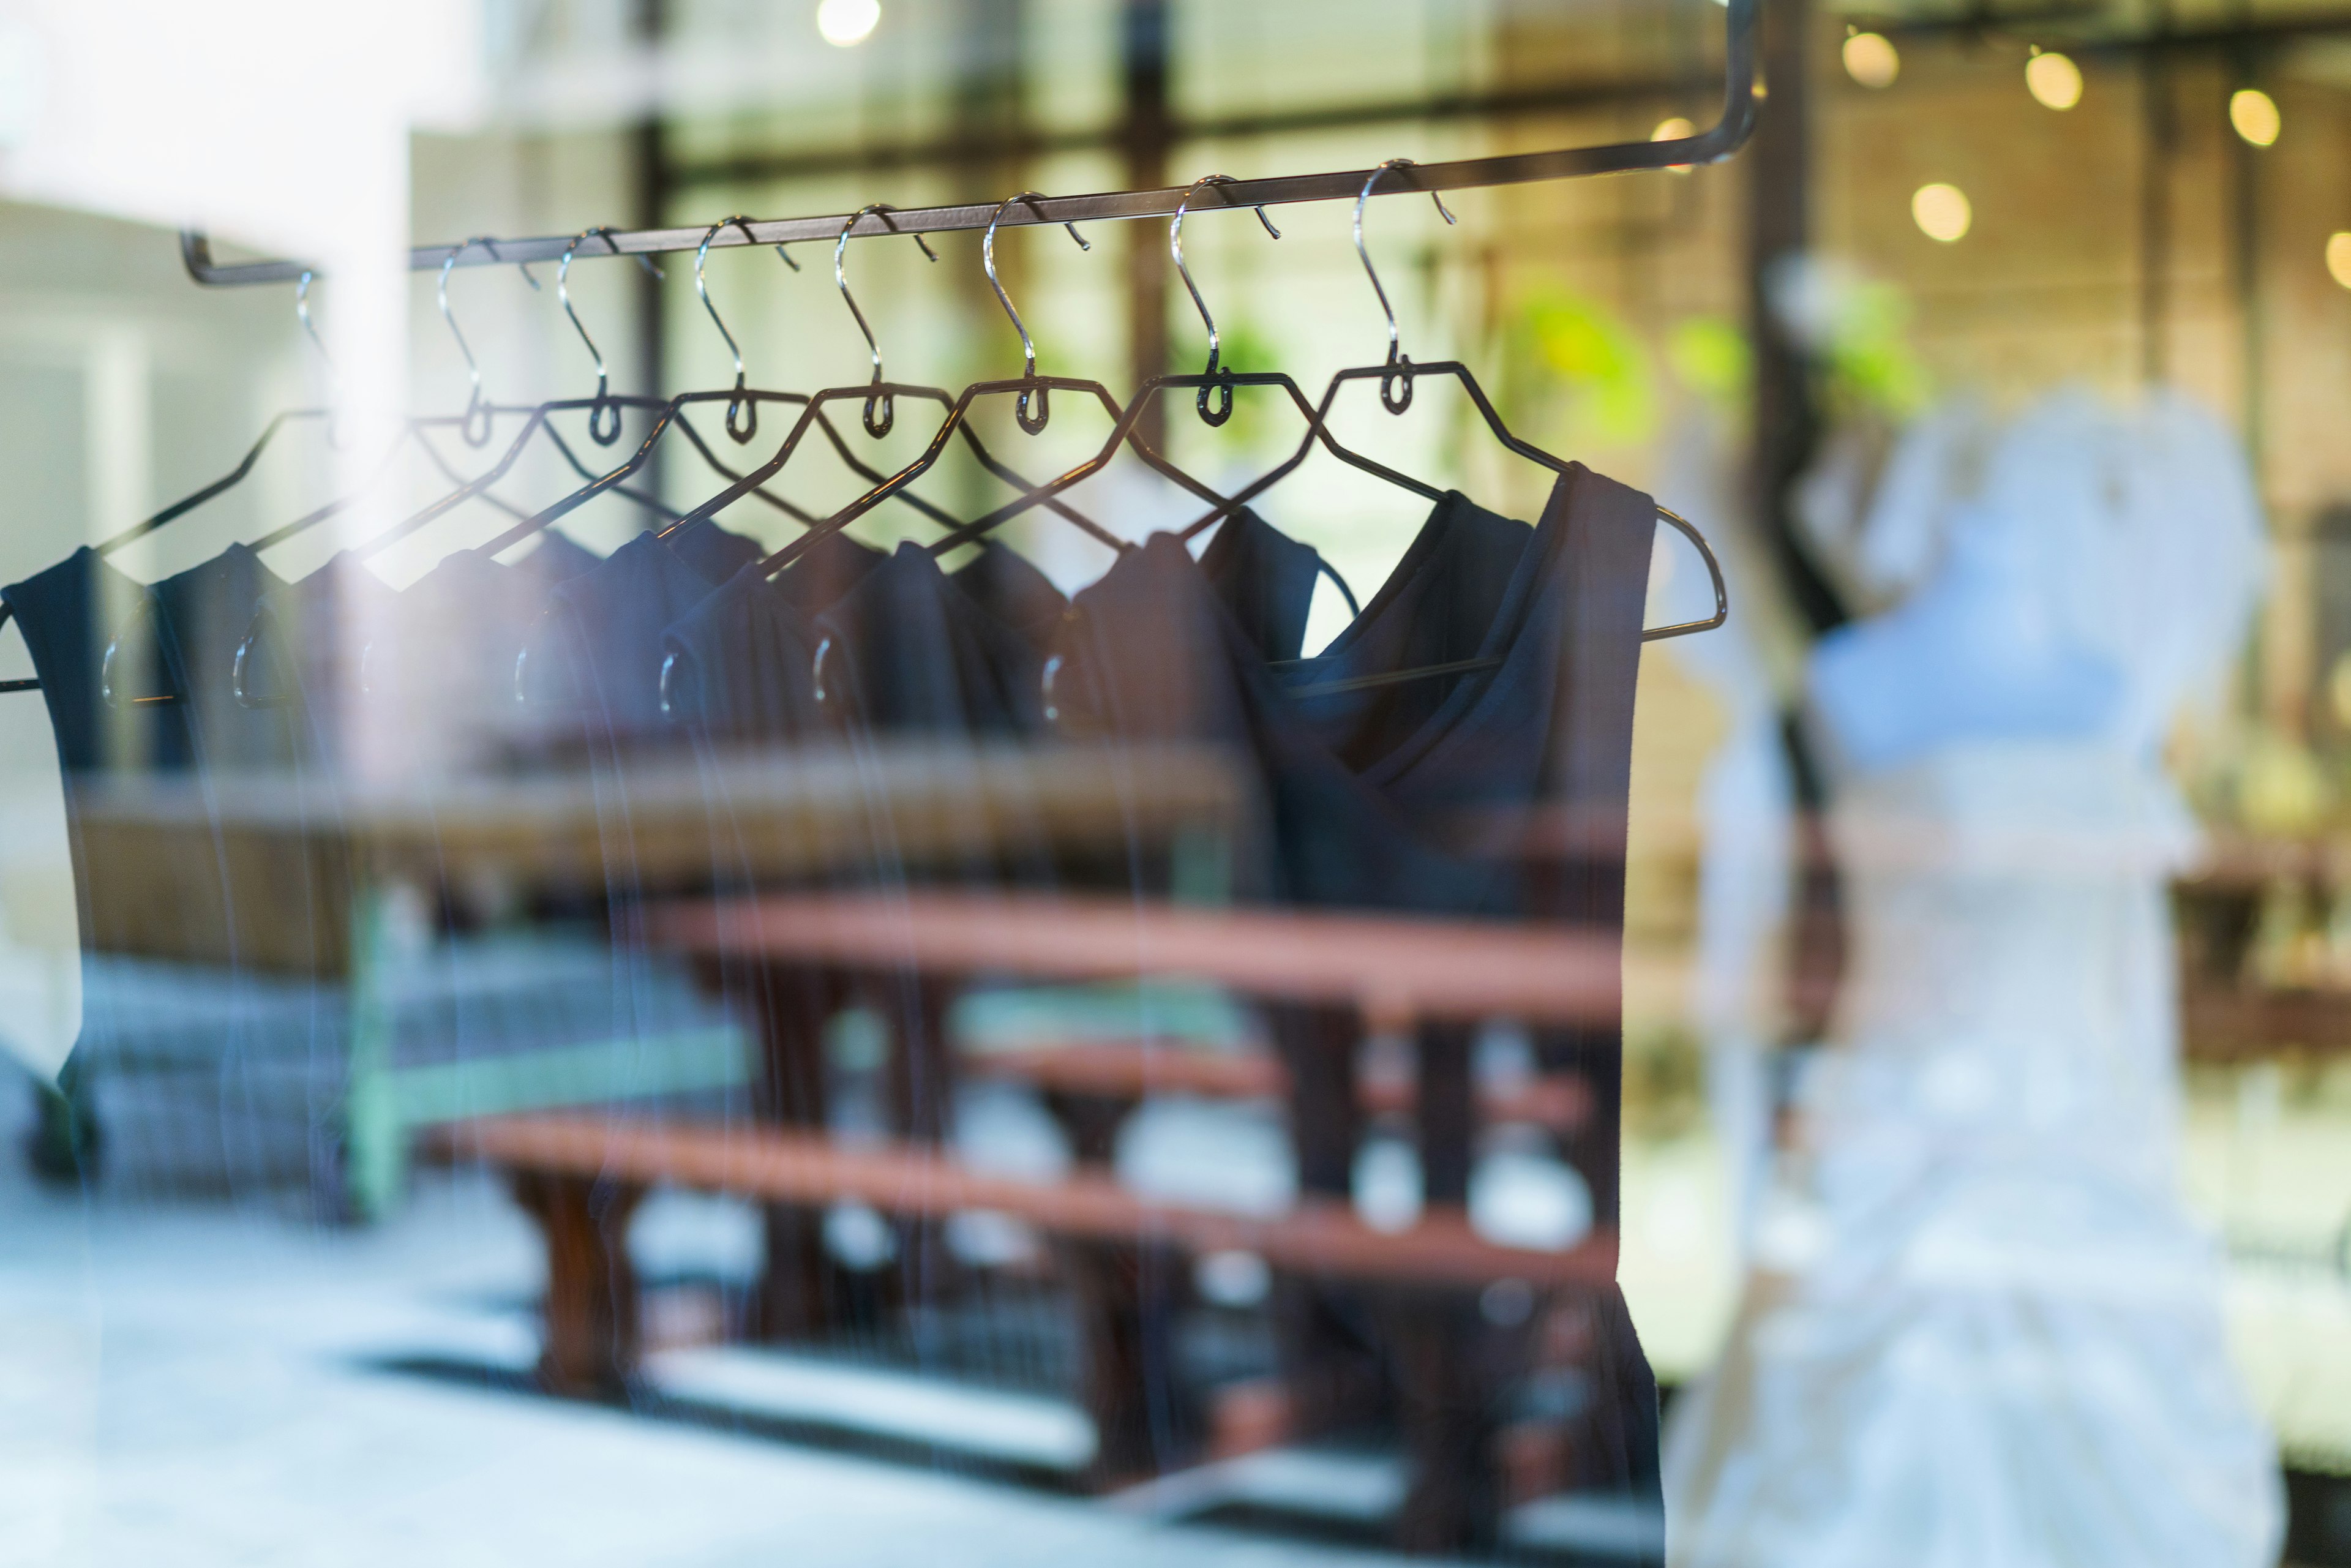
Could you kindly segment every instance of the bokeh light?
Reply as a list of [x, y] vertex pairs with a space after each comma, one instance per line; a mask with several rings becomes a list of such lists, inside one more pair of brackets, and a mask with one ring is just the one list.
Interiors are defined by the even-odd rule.
[[2351, 290], [2351, 231], [2337, 231], [2329, 236], [2325, 248], [2325, 259], [2329, 275], [2342, 287]]
[[2229, 111], [2231, 125], [2245, 141], [2254, 146], [2268, 147], [2277, 141], [2282, 130], [2282, 118], [2276, 102], [2265, 92], [2252, 89], [2243, 89], [2232, 93]]
[[880, 0], [821, 0], [817, 12], [817, 25], [820, 34], [828, 43], [840, 47], [849, 47], [862, 43], [872, 35], [881, 18]]
[[1865, 88], [1883, 89], [1892, 85], [1898, 76], [1900, 66], [1899, 56], [1891, 41], [1878, 33], [1859, 32], [1848, 37], [1843, 45], [1842, 55], [1844, 67], [1852, 79]]
[[2082, 97], [2084, 83], [2079, 68], [2068, 56], [2055, 52], [2036, 52], [2027, 63], [2025, 74], [2028, 89], [2036, 101], [2053, 110], [2067, 110], [2075, 106]]
[[1964, 236], [1971, 227], [1972, 211], [1969, 198], [1959, 187], [1947, 183], [1931, 183], [1917, 189], [1910, 203], [1913, 218], [1919, 229], [1930, 238], [1942, 243], [1953, 243]]

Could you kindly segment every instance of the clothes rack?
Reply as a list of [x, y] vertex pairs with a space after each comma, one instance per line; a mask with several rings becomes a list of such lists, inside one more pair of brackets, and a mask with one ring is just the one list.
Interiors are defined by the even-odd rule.
[[[1759, 0], [1728, 0], [1723, 110], [1713, 127], [1687, 137], [1578, 147], [1395, 167], [1379, 181], [1381, 193], [1437, 193], [1723, 162], [1744, 145], [1753, 129]], [[1184, 185], [1045, 198], [1002, 214], [1000, 227], [1171, 216], [1189, 200], [1192, 211], [1218, 206], [1234, 209], [1355, 199], [1374, 170], [1273, 176], [1195, 189]], [[416, 246], [408, 256], [411, 271], [558, 260], [576, 245], [576, 235]], [[208, 234], [188, 229], [180, 234], [183, 261], [194, 282], [211, 287], [293, 281], [321, 270], [312, 262], [289, 259], [224, 262], [214, 260]], [[847, 228], [852, 236], [985, 230], [999, 209], [995, 203], [982, 203], [866, 213]], [[735, 223], [707, 242], [712, 248], [836, 240], [847, 214]], [[695, 251], [705, 246], [709, 225], [606, 232], [611, 247], [598, 256], [637, 256]]]

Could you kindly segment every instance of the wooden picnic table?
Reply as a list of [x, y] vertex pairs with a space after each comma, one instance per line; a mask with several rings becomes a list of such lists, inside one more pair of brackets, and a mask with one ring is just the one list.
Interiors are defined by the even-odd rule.
[[[1416, 1233], [1464, 1233], [1479, 1107], [1471, 1060], [1478, 1026], [1492, 1019], [1580, 1030], [1598, 1043], [1588, 1114], [1569, 1136], [1601, 1226], [1581, 1249], [1587, 1286], [1613, 1279], [1622, 958], [1617, 935], [1561, 926], [1321, 910], [1195, 907], [1152, 900], [1034, 893], [929, 890], [890, 894], [785, 894], [656, 907], [647, 920], [653, 941], [692, 952], [711, 967], [767, 967], [768, 1071], [801, 1085], [780, 1099], [812, 1133], [823, 1125], [817, 1027], [831, 1004], [852, 988], [882, 1001], [893, 1028], [893, 1092], [902, 1127], [917, 1145], [944, 1143], [956, 1067], [945, 1024], [956, 990], [978, 978], [1053, 983], [1185, 979], [1221, 985], [1267, 1013], [1286, 1080], [1301, 1204], [1319, 1211], [1348, 1203], [1364, 1111], [1355, 1050], [1371, 1029], [1412, 1032], [1419, 1081], [1409, 1101], [1419, 1129], [1424, 1200], [1420, 1222], [1395, 1239], [1400, 1259], [1410, 1256]], [[1291, 1407], [1302, 1430], [1362, 1415], [1364, 1385], [1353, 1354], [1319, 1328], [1318, 1284], [1283, 1330]], [[1411, 1518], [1458, 1521], [1484, 1486], [1489, 1453], [1448, 1452], [1459, 1444], [1416, 1418]], [[811, 1228], [772, 1219], [763, 1301], [822, 1301], [827, 1266]], [[1475, 1312], [1429, 1320], [1417, 1355], [1464, 1367], [1477, 1362]], [[1118, 1299], [1110, 1311], [1132, 1316], [1137, 1304]]]
[[[900, 1049], [891, 1058], [906, 1132], [931, 1142], [943, 1138], [954, 1071], [945, 1012], [957, 988], [977, 977], [1060, 983], [1177, 977], [1215, 983], [1266, 1008], [1288, 1069], [1302, 1189], [1325, 1195], [1347, 1191], [1360, 1126], [1353, 1049], [1370, 1030], [1411, 1030], [1420, 1053], [1417, 1105], [1426, 1196], [1431, 1204], [1466, 1204], [1476, 1115], [1470, 1062], [1477, 1026], [1490, 1019], [1613, 1030], [1621, 1008], [1623, 952], [1614, 934], [1523, 924], [1320, 910], [1186, 907], [1155, 901], [1013, 892], [917, 891], [902, 894], [794, 894], [662, 906], [648, 916], [652, 940], [716, 961], [752, 962], [810, 974], [877, 977]], [[822, 1001], [793, 1019], [770, 1019], [770, 1071], [804, 1077]], [[1612, 1177], [1617, 1127], [1614, 1059], [1589, 1142], [1606, 1145]], [[1613, 1186], [1593, 1196], [1613, 1206]]]
[[[410, 780], [330, 777], [286, 770], [163, 774], [77, 782], [75, 806], [92, 946], [102, 952], [329, 979], [342, 986], [350, 1031], [344, 1166], [351, 1207], [363, 1217], [383, 1213], [402, 1188], [410, 1135], [450, 1117], [716, 1089], [743, 1082], [751, 1061], [739, 1030], [703, 1029], [654, 1040], [595, 1041], [479, 1061], [406, 1066], [395, 1060], [380, 990], [401, 944], [394, 905], [409, 894], [427, 910], [484, 901], [523, 911], [550, 902], [605, 913], [611, 900], [737, 885], [821, 882], [883, 868], [921, 876], [929, 867], [986, 864], [1007, 848], [1125, 862], [1131, 850], [1194, 857], [1213, 878], [1240, 804], [1241, 784], [1222, 752], [1194, 747], [905, 743], [747, 749], [703, 761], [678, 752], [630, 758], [624, 800], [585, 769]], [[223, 871], [240, 896], [223, 909]]]

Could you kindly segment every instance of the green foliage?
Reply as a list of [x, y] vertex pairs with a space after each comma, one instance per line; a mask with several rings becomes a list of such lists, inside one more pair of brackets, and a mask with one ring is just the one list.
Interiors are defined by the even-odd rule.
[[1876, 413], [1899, 421], [1919, 413], [1932, 397], [1931, 376], [1907, 335], [1914, 310], [1908, 296], [1895, 283], [1855, 278], [1839, 290], [1826, 350], [1827, 396], [1832, 414]]
[[1646, 439], [1656, 425], [1655, 380], [1646, 346], [1620, 318], [1597, 302], [1573, 293], [1555, 282], [1544, 282], [1523, 291], [1509, 309], [1500, 336], [1499, 393], [1505, 417], [1512, 425], [1569, 432], [1568, 439], [1626, 444]]
[[1667, 331], [1666, 359], [1677, 381], [1709, 402], [1727, 406], [1739, 406], [1747, 398], [1751, 379], [1752, 350], [1743, 328], [1726, 319], [1710, 315], [1682, 319]]

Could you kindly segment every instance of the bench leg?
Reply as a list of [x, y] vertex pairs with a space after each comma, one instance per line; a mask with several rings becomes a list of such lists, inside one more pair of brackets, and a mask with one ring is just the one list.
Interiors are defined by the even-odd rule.
[[628, 1222], [644, 1190], [641, 1187], [528, 1172], [516, 1174], [513, 1183], [517, 1200], [538, 1224], [546, 1244], [548, 1262], [544, 1305], [544, 1347], [537, 1373], [540, 1385], [549, 1392], [570, 1396], [593, 1396], [623, 1392], [637, 1375], [641, 1356], [639, 1289], [626, 1245]]
[[[1389, 1402], [1361, 1293], [1343, 1283], [1301, 1277], [1277, 1278], [1274, 1317], [1284, 1384], [1288, 1386], [1293, 1430], [1303, 1437], [1353, 1425], [1374, 1417]], [[1364, 1030], [1354, 1009], [1284, 1005], [1265, 1009], [1270, 1035], [1288, 1071], [1290, 1085], [1289, 1111], [1301, 1196], [1349, 1201], [1364, 1126], [1355, 1056]]]
[[1071, 1289], [1079, 1328], [1081, 1393], [1098, 1436], [1091, 1479], [1099, 1490], [1128, 1484], [1191, 1460], [1199, 1446], [1201, 1416], [1184, 1386], [1176, 1359], [1179, 1258], [1162, 1249], [1114, 1244], [1069, 1242], [1061, 1249], [1063, 1275]]

